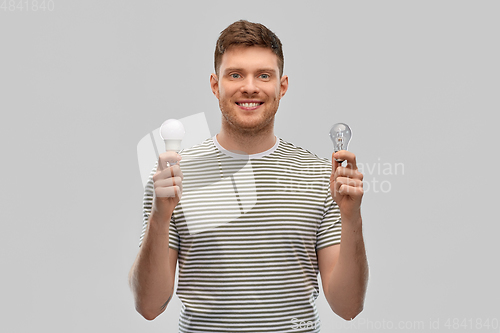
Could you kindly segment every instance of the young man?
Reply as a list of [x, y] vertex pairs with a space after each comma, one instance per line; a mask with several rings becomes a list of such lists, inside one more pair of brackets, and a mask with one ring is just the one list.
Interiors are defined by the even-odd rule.
[[[222, 114], [221, 132], [197, 146], [182, 151], [181, 156], [172, 152], [162, 153], [146, 188], [144, 211], [144, 231], [139, 253], [130, 273], [130, 282], [135, 298], [136, 310], [150, 321], [163, 312], [173, 294], [176, 265], [179, 261], [179, 284], [176, 292], [183, 305], [179, 321], [179, 332], [283, 332], [294, 331], [319, 332], [319, 319], [315, 304], [318, 293], [317, 272], [321, 274], [324, 293], [333, 311], [349, 321], [362, 311], [368, 276], [368, 269], [363, 240], [360, 207], [363, 193], [362, 174], [357, 171], [355, 154], [343, 150], [332, 155], [333, 164], [274, 136], [274, 117], [288, 86], [288, 77], [283, 74], [283, 56], [281, 43], [277, 36], [262, 25], [239, 20], [226, 28], [218, 39], [215, 52], [215, 73], [210, 76], [211, 89], [218, 100]], [[343, 168], [336, 159], [348, 161]]]

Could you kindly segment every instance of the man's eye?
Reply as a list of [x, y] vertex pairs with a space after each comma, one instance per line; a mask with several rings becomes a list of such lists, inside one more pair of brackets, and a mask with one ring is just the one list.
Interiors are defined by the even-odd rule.
[[230, 77], [235, 79], [240, 78], [240, 75], [235, 73], [231, 74], [230, 73]]
[[263, 79], [268, 79], [271, 77], [267, 74], [262, 74], [259, 76]]

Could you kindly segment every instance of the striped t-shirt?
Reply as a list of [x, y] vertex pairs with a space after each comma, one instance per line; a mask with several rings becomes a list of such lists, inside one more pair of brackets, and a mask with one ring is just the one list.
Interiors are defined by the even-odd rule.
[[[332, 200], [329, 185], [332, 163], [281, 139], [268, 151], [250, 156], [230, 152], [221, 147], [215, 137], [181, 152], [182, 158], [180, 166], [184, 176], [182, 197], [173, 214], [170, 226], [170, 247], [178, 251], [179, 279], [176, 293], [183, 304], [179, 320], [179, 332], [319, 332], [320, 324], [315, 302], [319, 292], [317, 277], [318, 271], [316, 250], [339, 243], [341, 231], [340, 213], [337, 204]], [[150, 176], [144, 196], [144, 225], [142, 238], [146, 229], [153, 198], [153, 182]]]

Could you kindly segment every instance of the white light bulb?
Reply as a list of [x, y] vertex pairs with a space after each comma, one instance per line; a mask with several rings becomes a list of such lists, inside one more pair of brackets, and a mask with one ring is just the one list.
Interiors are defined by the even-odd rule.
[[[352, 136], [352, 132], [350, 128], [347, 124], [343, 123], [337, 123], [332, 126], [329, 134], [334, 146], [334, 152], [342, 150], [347, 150], [349, 142]], [[337, 159], [338, 163], [342, 161]]]
[[178, 152], [180, 150], [181, 142], [184, 136], [185, 132], [183, 124], [179, 120], [173, 119], [168, 119], [161, 125], [160, 130], [160, 135], [165, 143], [165, 151], [174, 151]]

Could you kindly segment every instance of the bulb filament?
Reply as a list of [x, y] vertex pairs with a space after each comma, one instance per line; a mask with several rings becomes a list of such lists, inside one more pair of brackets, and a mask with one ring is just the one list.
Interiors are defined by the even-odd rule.
[[336, 147], [337, 145], [337, 151], [343, 150], [343, 143], [344, 139], [343, 137], [343, 133], [337, 133], [337, 142]]

